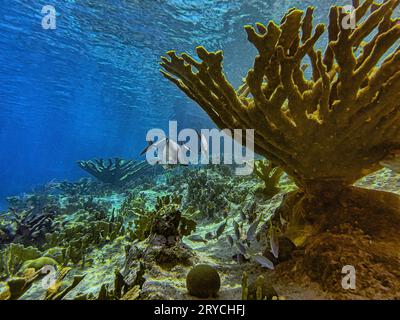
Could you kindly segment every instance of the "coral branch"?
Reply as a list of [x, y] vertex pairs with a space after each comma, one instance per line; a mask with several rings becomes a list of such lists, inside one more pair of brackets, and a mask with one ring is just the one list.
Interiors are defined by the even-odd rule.
[[104, 183], [116, 185], [124, 183], [132, 179], [139, 173], [149, 167], [149, 165], [146, 161], [142, 161], [138, 162], [131, 160], [124, 160], [116, 158], [107, 160], [101, 159], [96, 159], [92, 161], [78, 161], [78, 165], [84, 170], [95, 177], [99, 180]]
[[[270, 159], [295, 178], [298, 185], [305, 188], [314, 181], [337, 181], [345, 185], [350, 185], [362, 177], [380, 168], [379, 163], [390, 151], [400, 147], [398, 121], [400, 112], [399, 49], [388, 55], [389, 50], [400, 39], [400, 26], [392, 15], [400, 1], [390, 0], [377, 4], [370, 0], [362, 2], [354, 1], [357, 25], [355, 29], [344, 28], [342, 21], [346, 16], [342, 7], [332, 7], [329, 14], [328, 43], [323, 53], [313, 48], [326, 29], [324, 25], [313, 26], [313, 7], [305, 12], [297, 9], [290, 9], [279, 26], [272, 21], [266, 26], [260, 23], [245, 27], [249, 40], [258, 51], [253, 68], [249, 70], [244, 84], [237, 91], [227, 81], [222, 68], [223, 51], [209, 52], [203, 47], [196, 48], [200, 63], [186, 54], [178, 55], [174, 52], [168, 52], [169, 59], [162, 57], [163, 75], [174, 83], [205, 110], [220, 128], [254, 128], [256, 151]], [[311, 62], [312, 76], [309, 80], [304, 77], [305, 66], [304, 61], [307, 54]]]

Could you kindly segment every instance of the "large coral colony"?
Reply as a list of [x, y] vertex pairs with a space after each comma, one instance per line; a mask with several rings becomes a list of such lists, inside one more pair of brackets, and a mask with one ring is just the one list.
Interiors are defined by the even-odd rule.
[[[313, 7], [306, 10], [290, 9], [279, 24], [273, 23], [245, 27], [249, 40], [258, 51], [253, 67], [237, 90], [227, 81], [222, 69], [223, 51], [209, 52], [203, 47], [197, 47], [198, 61], [184, 53], [179, 56], [172, 50], [161, 61], [162, 74], [205, 110], [220, 129], [255, 129], [255, 151], [266, 159], [256, 161], [253, 176], [235, 177], [232, 166], [212, 165], [156, 171], [146, 163], [119, 159], [80, 161], [78, 165], [97, 179], [82, 179], [77, 182], [52, 182], [30, 194], [8, 198], [10, 209], [0, 216], [0, 299], [91, 299], [108, 300], [220, 298], [225, 299], [284, 299], [319, 298], [335, 299], [360, 298], [396, 299], [400, 297], [400, 253], [398, 249], [400, 221], [399, 175], [381, 166], [396, 161], [400, 147], [400, 46], [400, 19], [392, 17], [400, 1], [390, 0], [379, 3], [353, 1], [356, 24], [352, 29], [342, 23], [348, 14], [339, 6], [331, 7], [327, 35], [328, 44], [323, 51], [315, 49], [324, 39], [326, 25], [313, 26]], [[344, 288], [342, 269], [351, 265], [356, 273], [356, 287]]]

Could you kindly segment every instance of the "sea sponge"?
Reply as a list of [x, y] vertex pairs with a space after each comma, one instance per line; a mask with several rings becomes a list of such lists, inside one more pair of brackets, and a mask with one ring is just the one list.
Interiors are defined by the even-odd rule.
[[49, 257], [40, 257], [40, 258], [32, 260], [29, 260], [25, 262], [22, 268], [22, 270], [25, 270], [31, 268], [36, 270], [37, 271], [41, 269], [45, 266], [51, 266], [56, 267], [58, 264], [55, 260]]
[[203, 298], [214, 297], [217, 293], [219, 291], [221, 282], [220, 277], [217, 271], [212, 267], [208, 265], [202, 264], [194, 267], [188, 274], [186, 280], [186, 284], [189, 294], [195, 296], [199, 298]]

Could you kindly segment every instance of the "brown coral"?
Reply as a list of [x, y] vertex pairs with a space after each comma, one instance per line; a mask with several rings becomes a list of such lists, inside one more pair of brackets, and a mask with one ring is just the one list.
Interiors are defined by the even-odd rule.
[[[356, 8], [356, 17], [359, 24], [356, 29], [345, 29], [341, 23], [345, 17], [341, 7], [332, 7], [330, 12], [329, 43], [324, 54], [313, 47], [326, 29], [323, 24], [317, 25], [313, 34], [313, 8], [309, 8], [305, 14], [300, 10], [292, 9], [284, 17], [280, 26], [271, 21], [268, 26], [258, 23], [255, 28], [246, 26], [249, 41], [257, 48], [259, 55], [255, 58], [254, 67], [249, 71], [243, 86], [236, 91], [225, 77], [222, 69], [223, 51], [209, 52], [204, 47], [197, 47], [200, 63], [184, 53], [178, 57], [174, 51], [167, 52], [170, 60], [163, 56], [161, 66], [166, 70], [161, 72], [202, 107], [220, 128], [255, 128], [255, 148], [257, 152], [272, 160], [295, 178], [299, 186], [312, 189], [321, 183], [333, 181], [348, 186], [360, 178], [380, 168], [379, 163], [389, 152], [400, 145], [400, 80], [400, 48], [384, 56], [400, 37], [400, 25], [390, 17], [398, 4], [397, 0], [386, 1], [380, 5], [374, 5], [374, 11], [363, 20], [374, 1], [368, 0]], [[308, 54], [312, 67], [312, 79], [304, 78], [306, 65], [302, 64]]]
[[[357, 188], [352, 186], [357, 180], [382, 168], [379, 162], [400, 146], [400, 47], [394, 48], [400, 38], [400, 19], [391, 18], [400, 0], [387, 0], [380, 4], [367, 0], [361, 4], [353, 0], [357, 25], [354, 29], [346, 28], [342, 22], [348, 18], [342, 7], [335, 6], [330, 9], [328, 32], [328, 44], [324, 52], [314, 48], [326, 29], [322, 23], [313, 28], [313, 8], [308, 8], [306, 12], [296, 9], [288, 10], [280, 25], [271, 22], [266, 26], [258, 22], [256, 28], [245, 26], [249, 41], [258, 49], [258, 55], [242, 86], [236, 90], [227, 80], [222, 69], [223, 51], [209, 52], [203, 47], [197, 47], [200, 63], [185, 53], [178, 56], [173, 50], [167, 53], [170, 58], [162, 57], [163, 75], [178, 86], [183, 92], [200, 105], [220, 128], [241, 129], [255, 129], [255, 151], [269, 159], [293, 177], [300, 190], [286, 196], [278, 214], [290, 221], [284, 233], [298, 245], [304, 245], [307, 253], [312, 248], [314, 261], [324, 261], [324, 265], [330, 265], [329, 252], [325, 252], [321, 238], [326, 232], [338, 235], [329, 239], [345, 239], [347, 233], [340, 226], [348, 224], [351, 231], [361, 229], [363, 240], [377, 241], [376, 252], [386, 259], [398, 259], [398, 251], [384, 249], [400, 240], [396, 232], [400, 227], [400, 198], [393, 194]], [[368, 253], [368, 248], [349, 245], [349, 256], [354, 255], [353, 263]], [[311, 278], [323, 280], [309, 266], [310, 260], [305, 255], [303, 266]], [[305, 77], [307, 68], [306, 59], [311, 62], [310, 78]], [[338, 270], [328, 267], [329, 277]], [[386, 271], [391, 274], [390, 265]], [[399, 285], [392, 283], [393, 288]], [[332, 290], [338, 289], [332, 285]]]

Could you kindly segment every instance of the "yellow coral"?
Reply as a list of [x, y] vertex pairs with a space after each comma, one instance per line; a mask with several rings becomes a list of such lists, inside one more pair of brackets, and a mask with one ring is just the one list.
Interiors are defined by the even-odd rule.
[[262, 160], [255, 162], [255, 166], [254, 171], [257, 177], [262, 180], [264, 184], [263, 193], [267, 198], [271, 198], [275, 195], [280, 192], [279, 186], [279, 182], [283, 174], [283, 170], [281, 168], [277, 167], [270, 161]]
[[[349, 185], [365, 175], [381, 168], [379, 163], [391, 150], [400, 148], [400, 48], [386, 54], [400, 37], [399, 19], [390, 18], [399, 1], [391, 0], [378, 4], [367, 0], [356, 7], [357, 28], [347, 30], [341, 22], [346, 17], [342, 7], [331, 7], [329, 19], [329, 42], [324, 53], [313, 48], [326, 29], [322, 23], [313, 28], [313, 8], [308, 8], [306, 12], [296, 9], [289, 10], [279, 26], [272, 21], [266, 26], [258, 22], [255, 27], [245, 26], [249, 41], [259, 50], [253, 67], [248, 73], [243, 86], [236, 90], [227, 80], [222, 69], [223, 51], [209, 52], [203, 47], [197, 47], [200, 63], [185, 53], [179, 56], [173, 51], [168, 52], [169, 59], [162, 56], [163, 74], [203, 108], [220, 128], [255, 129], [255, 151], [276, 163], [294, 178], [298, 186], [312, 193], [320, 191], [321, 184]], [[311, 62], [312, 75], [310, 80], [304, 76], [307, 66], [303, 64], [307, 54]]]

